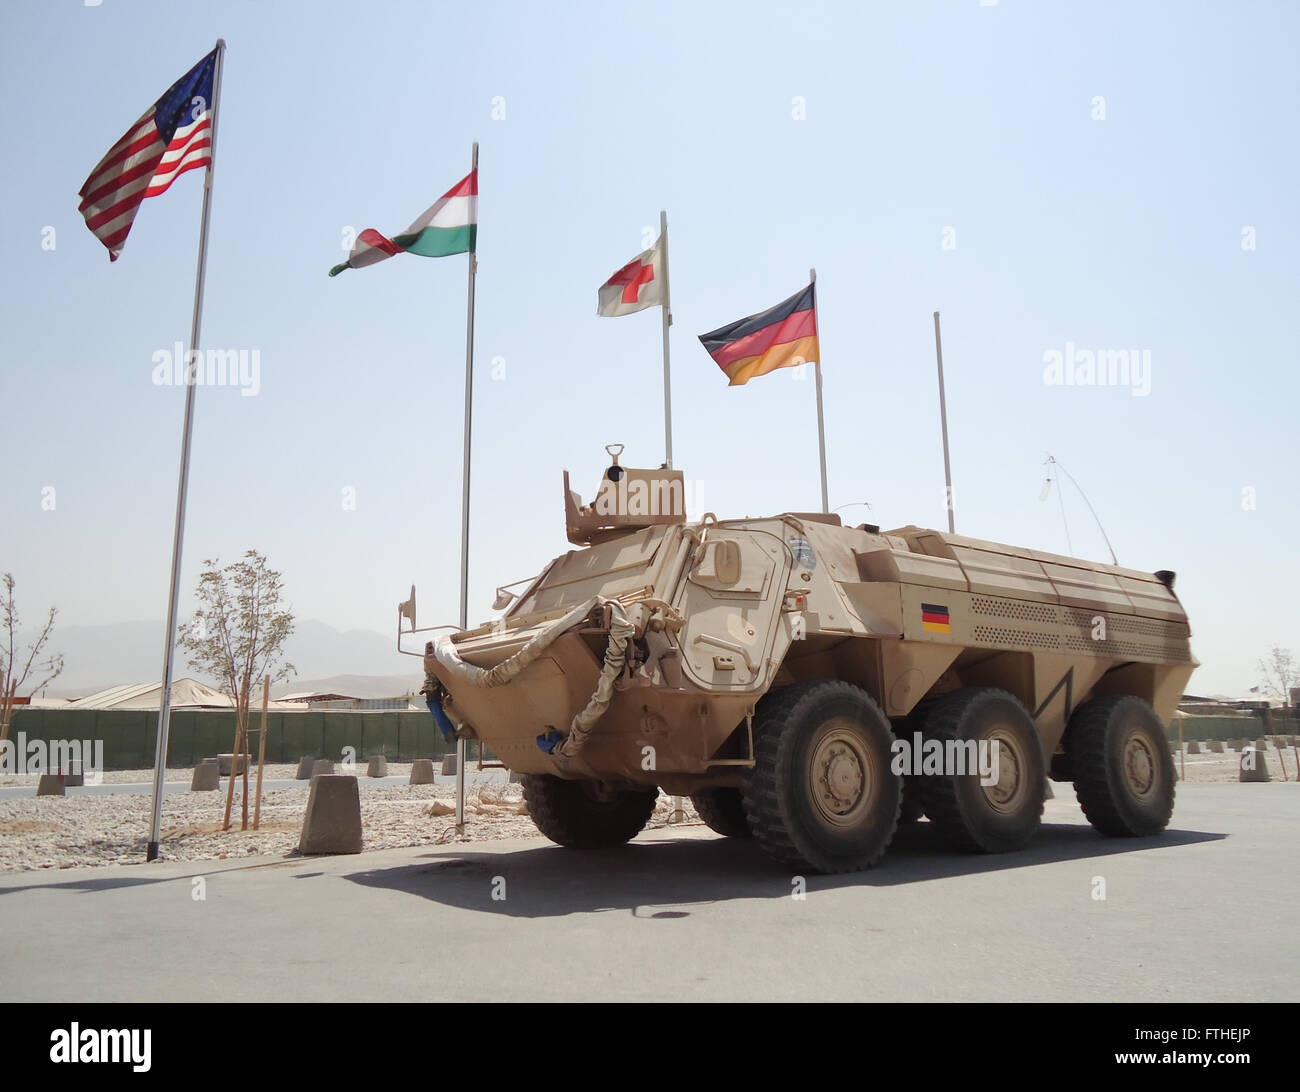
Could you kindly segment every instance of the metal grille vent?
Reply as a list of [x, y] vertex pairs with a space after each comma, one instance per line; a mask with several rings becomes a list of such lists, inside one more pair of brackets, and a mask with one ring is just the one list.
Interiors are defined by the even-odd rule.
[[1049, 650], [1057, 650], [1059, 646], [1055, 635], [1030, 632], [1007, 628], [981, 624], [974, 628], [975, 641], [1004, 647]]
[[1058, 623], [1058, 608], [1050, 605], [980, 596], [973, 596], [971, 602], [971, 613], [988, 616], [1029, 622]]

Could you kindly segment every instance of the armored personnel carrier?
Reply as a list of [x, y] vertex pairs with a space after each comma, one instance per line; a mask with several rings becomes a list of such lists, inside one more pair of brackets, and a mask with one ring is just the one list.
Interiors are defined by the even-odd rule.
[[[764, 518], [686, 520], [682, 472], [625, 468], [612, 444], [611, 462], [590, 505], [563, 483], [570, 551], [497, 598], [498, 621], [441, 634], [425, 645], [426, 699], [445, 735], [479, 740], [522, 778], [527, 805], [540, 831], [562, 846], [613, 847], [633, 838], [650, 819], [658, 792], [690, 796], [703, 821], [720, 835], [755, 839], [766, 853], [795, 869], [835, 873], [878, 863], [900, 823], [925, 816], [957, 847], [983, 853], [1023, 848], [1040, 826], [1047, 778], [1073, 783], [1087, 820], [1105, 836], [1152, 835], [1164, 830], [1172, 813], [1176, 777], [1164, 729], [1196, 664], [1172, 572], [1147, 573], [916, 527], [845, 526], [833, 513], [786, 513]], [[401, 611], [414, 622], [414, 594]]]

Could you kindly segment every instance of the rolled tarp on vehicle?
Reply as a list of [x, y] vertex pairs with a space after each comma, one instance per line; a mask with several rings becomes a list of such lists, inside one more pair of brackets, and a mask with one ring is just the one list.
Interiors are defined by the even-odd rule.
[[430, 642], [426, 660], [426, 672], [432, 682], [436, 682], [429, 661], [430, 657], [455, 679], [480, 688], [491, 688], [504, 685], [515, 679], [561, 635], [587, 620], [597, 607], [609, 608], [611, 620], [608, 641], [598, 682], [589, 701], [571, 720], [569, 735], [555, 747], [555, 754], [572, 757], [581, 749], [591, 731], [611, 703], [615, 680], [624, 671], [629, 644], [636, 630], [622, 604], [616, 600], [595, 595], [577, 606], [533, 636], [522, 648], [505, 660], [491, 668], [481, 668], [465, 661], [456, 649], [452, 634], [443, 634]]

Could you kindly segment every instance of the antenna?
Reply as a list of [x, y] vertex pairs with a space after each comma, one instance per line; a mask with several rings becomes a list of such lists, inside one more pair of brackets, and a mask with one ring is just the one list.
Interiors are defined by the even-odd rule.
[[[1112, 564], [1119, 565], [1113, 547], [1095, 510], [1083, 489], [1065, 467], [1049, 453], [1045, 463], [1065, 474], [1084, 500], [1097, 525], [1111, 555]], [[1066, 515], [1058, 481], [1058, 497], [1061, 501], [1062, 516], [1064, 521]], [[1067, 523], [1066, 529], [1067, 545], [1070, 541]], [[1049, 475], [1048, 482], [1049, 487], [1052, 479]], [[1042, 495], [1045, 499], [1046, 489]], [[1073, 550], [1072, 545], [1068, 547]]]
[[[1065, 534], [1067, 541], [1067, 548], [1070, 554], [1074, 553], [1063, 501], [1063, 493], [1057, 480], [1057, 492]], [[1039, 500], [1046, 501], [1054, 481], [1054, 470], [1049, 466], [1048, 474], [1040, 491]], [[1048, 465], [1054, 462], [1049, 454], [1047, 461]]]

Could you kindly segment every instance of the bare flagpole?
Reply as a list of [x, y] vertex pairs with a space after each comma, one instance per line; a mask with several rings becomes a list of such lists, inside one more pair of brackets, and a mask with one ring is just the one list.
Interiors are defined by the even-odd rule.
[[668, 232], [666, 211], [661, 210], [660, 220], [663, 255], [664, 299], [661, 307], [664, 375], [664, 403], [666, 467], [671, 469], [673, 464], [672, 441], [671, 410], [670, 362], [669, 351], [669, 328], [672, 323], [670, 292], [668, 246]]
[[[477, 265], [476, 248], [476, 224], [471, 229], [472, 242], [468, 256], [468, 278], [463, 462], [460, 594], [459, 624], [462, 630], [468, 629], [468, 580], [472, 401], [475, 295], [475, 282]], [[457, 739], [455, 834], [459, 836], [464, 834], [465, 812], [465, 768], [467, 753], [466, 740]], [[472, 144], [472, 174], [478, 170], [478, 142]]]
[[[665, 209], [660, 212], [660, 220], [663, 261], [663, 284], [664, 298], [661, 306], [664, 379], [665, 465], [670, 470], [673, 465], [671, 413], [670, 357], [669, 352], [669, 328], [672, 323], [670, 292], [668, 244], [668, 229]], [[685, 821], [684, 798], [677, 794], [673, 799], [670, 821], [676, 823]]]
[[940, 330], [940, 314], [937, 310], [933, 313], [935, 333], [942, 435], [946, 489], [945, 499], [950, 533], [955, 533], [955, 520], [949, 452], [945, 391]]
[[186, 391], [181, 459], [175, 520], [161, 698], [157, 733], [151, 830], [146, 859], [151, 862], [159, 857], [161, 812], [169, 734], [172, 677], [179, 602], [179, 586], [187, 496], [195, 393], [195, 372], [200, 341], [210, 211], [220, 111], [219, 106], [224, 56], [226, 45], [224, 39], [218, 39], [216, 46], [209, 159], [205, 169], [204, 188], [189, 358], [186, 371]]
[[[819, 351], [818, 359], [815, 363], [815, 375], [821, 482], [821, 497], [822, 511], [826, 513], [830, 512], [828, 498], [826, 449], [825, 442], [823, 400], [823, 385]], [[813, 288], [814, 317], [816, 314], [816, 294], [815, 290], [816, 272], [814, 267], [810, 272], [810, 282]]]

